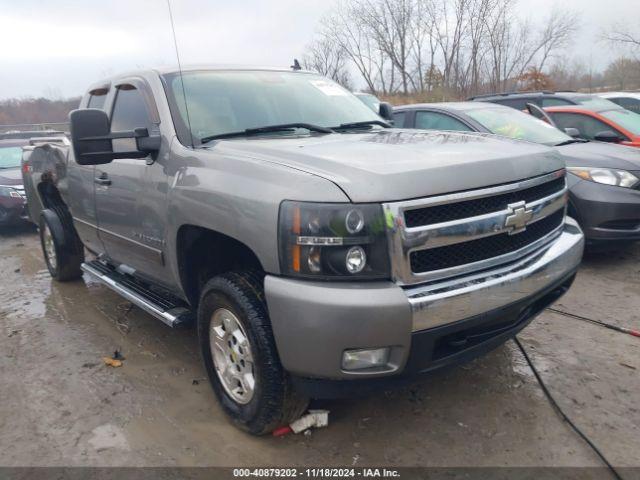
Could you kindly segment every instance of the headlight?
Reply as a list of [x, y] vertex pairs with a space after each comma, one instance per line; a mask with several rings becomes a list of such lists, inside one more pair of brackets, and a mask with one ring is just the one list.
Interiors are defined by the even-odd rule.
[[279, 224], [280, 261], [282, 273], [291, 276], [325, 279], [341, 279], [358, 278], [374, 279], [389, 278], [389, 260], [383, 211], [381, 205], [375, 204], [314, 203], [286, 201], [281, 204]]
[[623, 187], [632, 187], [637, 184], [640, 179], [633, 174], [627, 171], [614, 169], [590, 167], [567, 167], [567, 170], [585, 180], [608, 185]]
[[5, 186], [0, 186], [0, 196], [10, 197], [14, 198], [18, 198], [22, 199], [23, 197], [18, 190], [15, 189], [11, 187]]

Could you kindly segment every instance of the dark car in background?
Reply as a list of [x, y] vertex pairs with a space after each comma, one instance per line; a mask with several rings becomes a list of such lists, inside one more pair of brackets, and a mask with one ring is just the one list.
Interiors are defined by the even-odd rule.
[[618, 105], [623, 108], [636, 113], [640, 114], [640, 92], [604, 92], [602, 93], [598, 93], [599, 97], [606, 99]]
[[0, 139], [0, 226], [5, 226], [14, 224], [27, 219], [26, 203], [26, 199], [21, 172], [21, 168], [22, 148], [30, 143], [24, 139]]
[[63, 132], [51, 130], [41, 130], [39, 131], [13, 131], [0, 134], [0, 227], [17, 224], [29, 220], [26, 197], [21, 170], [21, 163], [24, 147], [29, 148], [39, 141], [48, 141], [53, 138], [64, 136]]
[[396, 127], [490, 133], [541, 144], [554, 148], [562, 155], [571, 174], [567, 176], [570, 190], [569, 214], [578, 220], [589, 242], [640, 240], [640, 151], [633, 148], [573, 138], [548, 123], [516, 110], [496, 104], [475, 102], [460, 102], [411, 105], [394, 108]]
[[581, 106], [588, 109], [616, 108], [617, 106], [612, 102], [599, 96], [590, 94], [575, 92], [570, 92], [539, 91], [535, 92], [511, 92], [487, 94], [470, 97], [468, 100], [495, 103], [511, 107], [523, 111], [527, 109], [527, 104], [531, 103], [543, 108], [561, 106]]

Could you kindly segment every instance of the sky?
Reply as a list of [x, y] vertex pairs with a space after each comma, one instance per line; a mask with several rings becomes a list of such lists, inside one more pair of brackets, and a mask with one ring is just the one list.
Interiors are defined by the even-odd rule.
[[[166, 0], [23, 0], [0, 0], [0, 99], [16, 97], [35, 97], [64, 98], [81, 95], [88, 85], [110, 75], [133, 69], [177, 64]], [[329, 12], [338, 0], [171, 0], [179, 52], [183, 64], [202, 64], [211, 63], [289, 66], [295, 57], [300, 58], [306, 46], [314, 37], [322, 17]], [[564, 53], [569, 58], [576, 56], [597, 70], [603, 68], [618, 52], [597, 40], [600, 33], [610, 25], [623, 19], [637, 17], [636, 0], [608, 0], [604, 2], [577, 0], [518, 0], [522, 15], [530, 17], [532, 21], [540, 20], [555, 4], [580, 13], [581, 28], [573, 46]]]

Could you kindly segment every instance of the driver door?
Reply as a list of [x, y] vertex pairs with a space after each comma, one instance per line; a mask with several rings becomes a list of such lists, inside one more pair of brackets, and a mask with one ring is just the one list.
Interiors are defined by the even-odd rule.
[[[110, 260], [117, 265], [122, 264], [134, 269], [141, 276], [154, 280], [163, 278], [166, 217], [160, 213], [166, 205], [166, 189], [155, 187], [167, 182], [163, 167], [155, 159], [165, 154], [167, 146], [163, 145], [155, 157], [114, 159], [111, 163], [96, 166], [94, 175], [96, 208], [98, 223], [98, 233]], [[151, 96], [145, 93], [146, 85], [140, 80], [118, 83], [111, 107], [111, 132], [122, 131], [131, 131], [137, 128], [147, 128], [150, 133], [159, 133], [159, 122], [156, 108]], [[136, 139], [113, 139], [113, 150], [117, 152], [136, 151]]]

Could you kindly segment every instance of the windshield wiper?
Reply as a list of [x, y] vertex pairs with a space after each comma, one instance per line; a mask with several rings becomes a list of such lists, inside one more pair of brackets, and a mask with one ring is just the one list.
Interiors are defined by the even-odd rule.
[[344, 123], [340, 125], [335, 127], [331, 127], [332, 129], [337, 131], [342, 130], [366, 128], [370, 129], [373, 125], [377, 125], [381, 126], [385, 128], [391, 128], [390, 124], [384, 121], [380, 120], [371, 120], [367, 121], [355, 122], [348, 123]]
[[559, 143], [552, 146], [558, 147], [575, 143], [587, 143], [588, 141], [589, 140], [581, 139], [577, 139], [573, 138], [575, 139], [570, 139]]
[[289, 123], [283, 124], [273, 125], [255, 128], [251, 128], [240, 131], [219, 134], [207, 136], [200, 139], [201, 143], [206, 143], [213, 140], [256, 135], [264, 133], [287, 131], [293, 131], [296, 129], [302, 128], [311, 131], [323, 133], [334, 133], [332, 129], [307, 123]]

